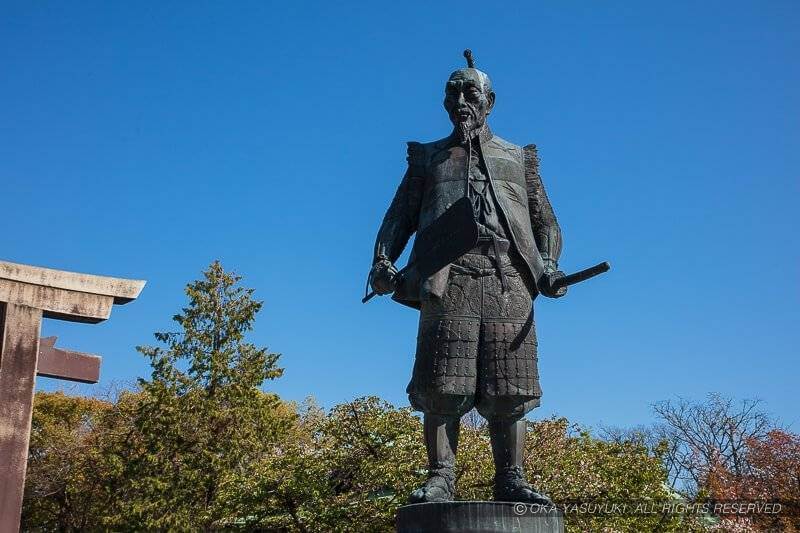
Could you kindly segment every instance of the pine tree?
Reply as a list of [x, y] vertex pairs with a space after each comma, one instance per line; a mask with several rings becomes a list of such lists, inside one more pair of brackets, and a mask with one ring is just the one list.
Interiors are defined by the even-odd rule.
[[161, 346], [136, 347], [138, 351], [150, 359], [152, 374], [149, 380], [139, 379], [142, 397], [132, 416], [135, 432], [127, 442], [139, 450], [136, 460], [128, 461], [124, 477], [131, 496], [119, 514], [126, 521], [117, 526], [179, 530], [213, 529], [230, 519], [223, 494], [236, 493], [228, 484], [247, 478], [247, 471], [254, 461], [268, 453], [291, 423], [293, 415], [276, 395], [265, 393], [260, 388], [265, 381], [279, 377], [284, 371], [277, 366], [279, 355], [246, 341], [263, 303], [253, 298], [254, 289], [240, 287], [241, 276], [226, 272], [217, 260], [209, 266], [201, 279], [187, 285], [188, 305], [172, 318], [179, 327], [177, 331], [155, 333]]

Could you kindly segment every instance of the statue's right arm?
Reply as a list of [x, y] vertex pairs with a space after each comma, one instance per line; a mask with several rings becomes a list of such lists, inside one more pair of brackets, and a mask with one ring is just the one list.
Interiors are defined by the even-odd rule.
[[393, 264], [401, 255], [412, 234], [417, 230], [424, 186], [424, 148], [418, 143], [408, 143], [408, 168], [385, 215], [376, 239], [373, 258], [373, 265], [380, 261], [388, 261]]

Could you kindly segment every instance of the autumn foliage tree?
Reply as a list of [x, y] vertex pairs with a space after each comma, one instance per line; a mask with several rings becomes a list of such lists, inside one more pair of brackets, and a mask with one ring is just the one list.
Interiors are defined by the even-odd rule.
[[653, 408], [660, 422], [653, 428], [655, 440], [667, 443], [665, 464], [670, 474], [670, 482], [690, 497], [702, 496], [710, 470], [721, 464], [728, 470], [740, 476], [746, 472], [747, 463], [744, 459], [748, 440], [763, 440], [769, 431], [775, 427], [774, 421], [762, 408], [760, 401], [751, 399], [736, 401], [718, 394], [709, 394], [703, 401], [693, 401], [681, 398], [656, 403]]
[[721, 460], [710, 469], [705, 482], [708, 498], [715, 501], [775, 502], [782, 506], [782, 512], [774, 514], [766, 513], [755, 514], [744, 517], [724, 516], [722, 526], [729, 530], [750, 530], [754, 531], [775, 530], [793, 532], [800, 531], [800, 436], [780, 429], [774, 429], [761, 439], [750, 438], [746, 441], [742, 456], [743, 467], [737, 471], [729, 468]]
[[108, 432], [104, 425], [105, 414], [114, 407], [111, 403], [93, 398], [73, 397], [58, 392], [54, 393], [39, 393], [35, 396], [22, 521], [22, 529], [73, 531], [88, 529], [97, 524], [97, 518], [109, 503], [108, 484], [109, 480], [102, 455]]

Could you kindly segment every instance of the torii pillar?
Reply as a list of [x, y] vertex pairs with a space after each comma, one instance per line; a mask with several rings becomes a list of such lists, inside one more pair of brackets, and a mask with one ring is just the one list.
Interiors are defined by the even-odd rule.
[[42, 317], [75, 322], [96, 323], [109, 319], [113, 304], [124, 304], [136, 299], [145, 285], [145, 281], [114, 278], [75, 273], [0, 261], [0, 533], [16, 532], [19, 528], [32, 417], [32, 410], [36, 375], [93, 383], [99, 379], [99, 357], [55, 348], [55, 338], [42, 339], [40, 352], [40, 332]]

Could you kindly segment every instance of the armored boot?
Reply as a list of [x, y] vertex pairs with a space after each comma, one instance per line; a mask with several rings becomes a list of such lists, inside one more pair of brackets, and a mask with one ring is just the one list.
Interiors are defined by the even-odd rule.
[[428, 478], [424, 485], [412, 492], [409, 498], [409, 503], [443, 502], [452, 501], [455, 493], [455, 483], [454, 464], [460, 426], [460, 417], [456, 415], [443, 416], [426, 413], [424, 417], [424, 436], [429, 463]]
[[552, 501], [545, 495], [539, 493], [525, 480], [523, 469], [523, 454], [526, 426], [525, 419], [503, 418], [494, 418], [489, 421], [489, 427], [493, 456], [495, 465], [494, 492], [494, 500], [533, 503], [544, 505], [552, 505]]

